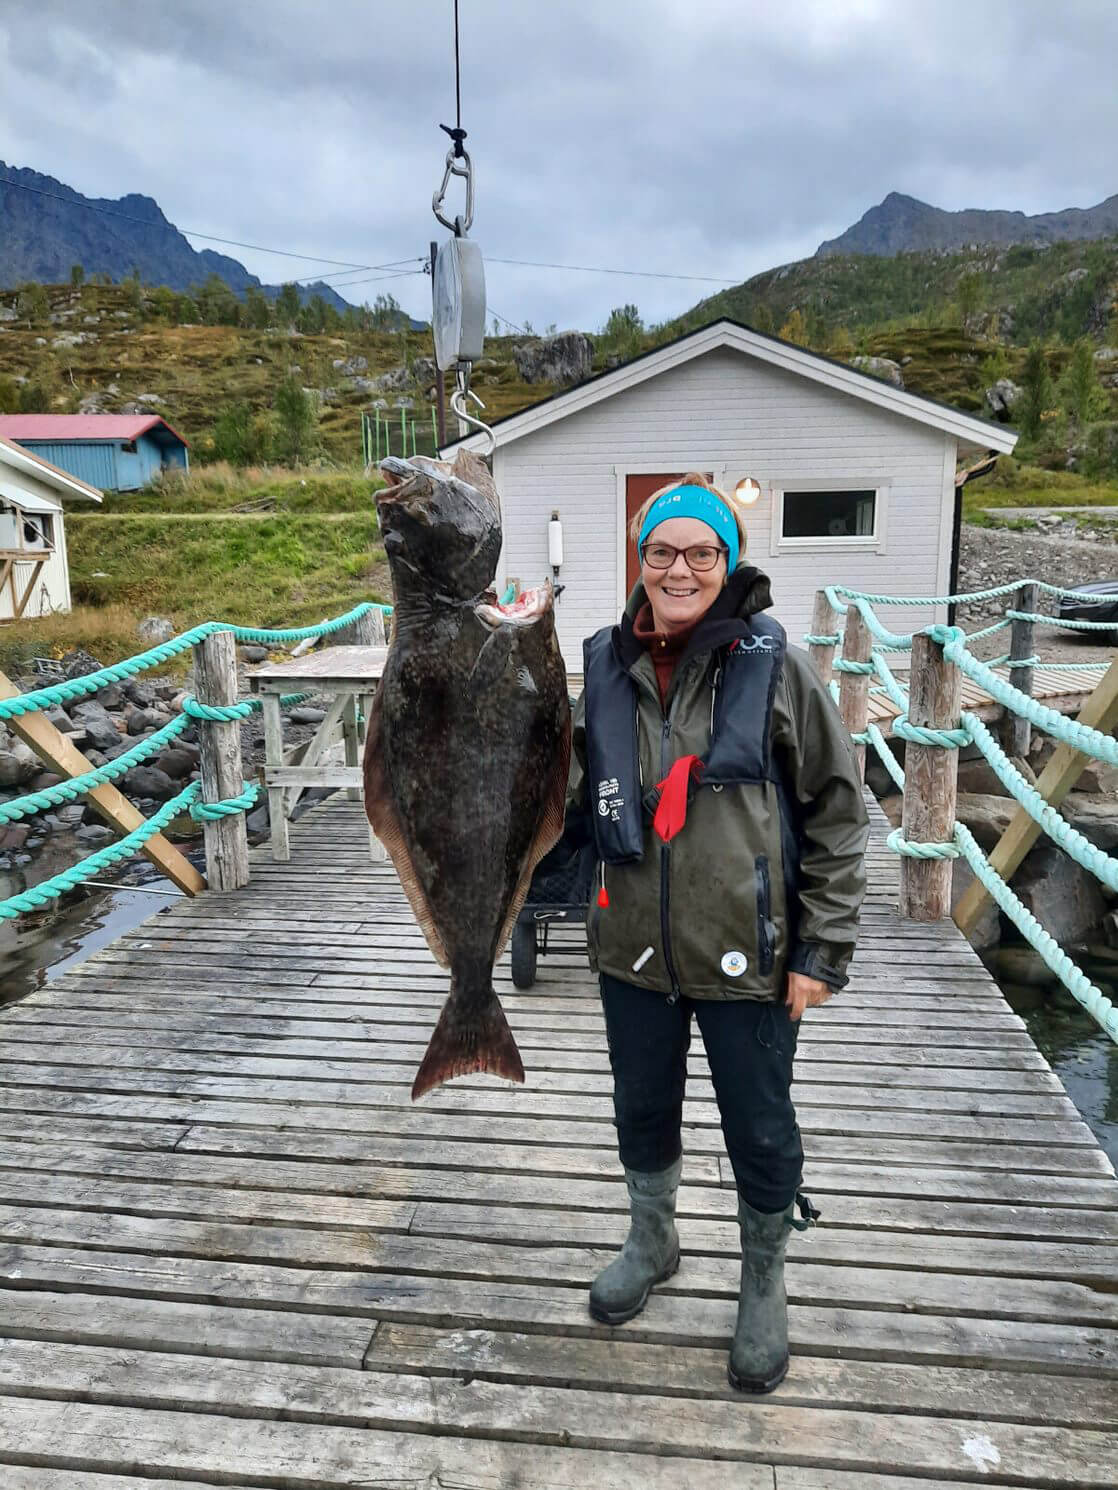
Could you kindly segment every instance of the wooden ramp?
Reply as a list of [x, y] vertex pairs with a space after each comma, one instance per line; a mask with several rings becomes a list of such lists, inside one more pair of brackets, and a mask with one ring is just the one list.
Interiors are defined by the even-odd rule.
[[407, 1090], [445, 989], [388, 867], [371, 865], [360, 807], [335, 799], [296, 825], [289, 864], [256, 852], [250, 889], [178, 904], [0, 1017], [0, 1485], [6, 1490], [198, 1490], [198, 1486], [491, 1490], [917, 1490], [925, 1484], [1112, 1488], [1118, 1464], [1118, 1191], [1109, 1164], [1021, 1025], [953, 926], [903, 924], [893, 912], [895, 867], [877, 814], [870, 895], [853, 986], [805, 1021], [796, 1091], [807, 1152], [807, 1188], [824, 1213], [822, 1226], [792, 1241], [788, 1271], [794, 1356], [788, 1381], [768, 1399], [737, 1398], [724, 1376], [737, 1287], [735, 1199], [699, 1041], [685, 1111], [685, 1174], [680, 1196], [684, 1265], [638, 1320], [613, 1332], [590, 1322], [585, 1288], [624, 1234], [624, 1199], [610, 1121], [610, 1083], [595, 989], [573, 936], [528, 995], [498, 979], [530, 1073], [524, 1089], [475, 1078], [412, 1107]]

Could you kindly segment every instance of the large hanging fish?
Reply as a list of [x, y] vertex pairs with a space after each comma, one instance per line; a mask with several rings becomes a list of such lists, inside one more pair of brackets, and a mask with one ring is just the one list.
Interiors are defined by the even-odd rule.
[[479, 457], [460, 451], [453, 465], [427, 458], [387, 459], [380, 464], [388, 485], [377, 493], [378, 516], [395, 589], [394, 628], [385, 668], [370, 715], [364, 762], [366, 811], [389, 854], [434, 957], [451, 972], [451, 990], [412, 1086], [412, 1100], [445, 1080], [476, 1070], [524, 1081], [521, 1057], [492, 984], [492, 969], [510, 934], [535, 866], [561, 833], [570, 747], [570, 714], [565, 670], [555, 634], [552, 586], [526, 592], [513, 606], [498, 606], [492, 585], [501, 544], [499, 500], [489, 470]]

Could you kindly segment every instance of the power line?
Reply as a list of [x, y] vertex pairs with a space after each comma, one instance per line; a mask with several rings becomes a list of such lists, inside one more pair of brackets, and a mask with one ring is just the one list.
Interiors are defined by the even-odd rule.
[[492, 306], [488, 306], [489, 311], [499, 322], [510, 327], [519, 334], [527, 334], [526, 329], [518, 324], [513, 322], [499, 313]]
[[[394, 266], [360, 264], [298, 253], [220, 237], [195, 230], [180, 228], [164, 219], [167, 225], [186, 236], [273, 255], [336, 266], [349, 270], [374, 270]], [[151, 219], [117, 211], [94, 203], [18, 182], [4, 175], [0, 180], [1, 184], [63, 202], [108, 216], [150, 227], [160, 225]]]
[[537, 267], [574, 272], [582, 272], [637, 277], [691, 281], [732, 285], [741, 282], [735, 279], [648, 271], [640, 271], [593, 266], [587, 266], [493, 258], [487, 256], [486, 262], [490, 263], [526, 267]]
[[[356, 283], [365, 282], [360, 280], [348, 281], [341, 277], [354, 273], [354, 270], [344, 270], [322, 275], [311, 274], [297, 277], [294, 283], [333, 282], [333, 287], [344, 287], [346, 283]], [[370, 269], [399, 270], [405, 274], [416, 273], [426, 273], [426, 269], [402, 269], [406, 265], [418, 265], [427, 263], [426, 257], [416, 255], [409, 258], [376, 266], [365, 266]], [[393, 274], [386, 274], [385, 278], [398, 277]]]

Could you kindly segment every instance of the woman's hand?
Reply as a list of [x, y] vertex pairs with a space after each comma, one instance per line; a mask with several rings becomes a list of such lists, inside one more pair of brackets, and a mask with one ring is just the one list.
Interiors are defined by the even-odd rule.
[[832, 996], [833, 990], [828, 984], [796, 972], [789, 972], [787, 976], [787, 990], [785, 1000], [791, 1020], [798, 1021], [807, 1007], [815, 1007], [821, 1005]]

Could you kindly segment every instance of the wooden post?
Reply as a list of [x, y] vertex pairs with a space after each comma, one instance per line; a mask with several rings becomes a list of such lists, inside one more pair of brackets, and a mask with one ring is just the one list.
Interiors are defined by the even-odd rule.
[[[992, 866], [1007, 883], [1043, 830], [1024, 807], [1018, 806], [1007, 828], [988, 858]], [[1066, 743], [1057, 746], [1036, 784], [1037, 791], [1054, 808], [1061, 804], [1091, 759]], [[1108, 735], [1118, 726], [1118, 660], [1116, 658], [1083, 706], [1077, 720]], [[954, 919], [960, 930], [967, 935], [981, 915], [988, 893], [977, 879], [962, 896], [955, 908]]]
[[382, 648], [385, 644], [385, 614], [377, 607], [373, 607], [353, 622], [327, 637], [328, 645], [367, 646], [378, 646]]
[[[958, 750], [908, 742], [906, 746], [902, 825], [904, 837], [915, 842], [949, 842], [955, 821]], [[942, 645], [923, 633], [913, 636], [909, 693], [909, 722], [916, 726], [943, 730], [958, 728], [961, 696], [961, 673], [944, 659]], [[949, 859], [923, 860], [905, 856], [901, 866], [900, 915], [913, 920], [934, 921], [950, 914], [953, 862]]]
[[[843, 671], [840, 675], [839, 713], [850, 734], [865, 732], [868, 723], [869, 675], [864, 673], [851, 673]], [[872, 648], [872, 634], [856, 605], [849, 605], [847, 612], [842, 653], [843, 660], [865, 663], [870, 661]], [[865, 745], [856, 742], [854, 747], [860, 779], [865, 779]]]
[[[1011, 756], [1024, 758], [1028, 753], [1031, 737], [1031, 727], [1029, 721], [1011, 710], [1005, 710], [1005, 738], [1007, 753]], [[1034, 656], [1034, 623], [1030, 621], [1012, 620], [1011, 626], [1010, 661], [1019, 661]], [[1038, 592], [1036, 584], [1026, 583], [1017, 590], [1013, 608], [1021, 612], [1037, 613]], [[1033, 692], [1033, 668], [1009, 668], [1009, 682], [1017, 689], [1031, 697]]]
[[[810, 631], [812, 635], [834, 635], [837, 624], [837, 616], [824, 590], [816, 591]], [[809, 657], [821, 681], [826, 685], [830, 683], [833, 673], [834, 644], [824, 645], [809, 643], [808, 648]]]
[[[201, 754], [201, 801], [212, 802], [239, 796], [244, 788], [239, 721], [221, 722], [199, 721], [198, 735]], [[211, 889], [219, 891], [235, 890], [249, 883], [248, 842], [244, 812], [203, 823], [208, 882]], [[195, 692], [201, 703], [223, 707], [236, 703], [238, 691], [235, 639], [231, 631], [215, 631], [194, 647]]]
[[[67, 778], [82, 775], [93, 769], [93, 764], [73, 743], [69, 736], [57, 730], [40, 711], [10, 717], [5, 722], [9, 730], [33, 749], [50, 769]], [[207, 882], [190, 861], [162, 834], [155, 834], [142, 845], [140, 853], [186, 894], [193, 896], [205, 890]], [[145, 820], [137, 808], [111, 783], [92, 788], [86, 799], [109, 826], [123, 836], [140, 826]], [[0, 699], [16, 698], [21, 691], [0, 671]]]

